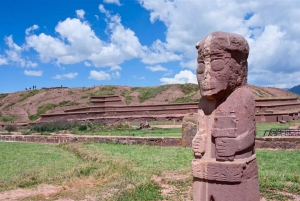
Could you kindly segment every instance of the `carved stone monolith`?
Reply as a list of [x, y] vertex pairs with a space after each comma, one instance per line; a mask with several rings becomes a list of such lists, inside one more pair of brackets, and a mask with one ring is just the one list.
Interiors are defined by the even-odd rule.
[[197, 66], [197, 77], [198, 83], [202, 97], [199, 102], [197, 132], [192, 142], [192, 146], [194, 153], [194, 158], [192, 162], [193, 186], [193, 195], [194, 201], [259, 201], [260, 197], [259, 192], [258, 169], [254, 147], [256, 130], [255, 123], [255, 101], [247, 85], [247, 60], [249, 52], [249, 47], [247, 41], [240, 35], [222, 32], [214, 32], [209, 35], [197, 43], [196, 47], [198, 51]]

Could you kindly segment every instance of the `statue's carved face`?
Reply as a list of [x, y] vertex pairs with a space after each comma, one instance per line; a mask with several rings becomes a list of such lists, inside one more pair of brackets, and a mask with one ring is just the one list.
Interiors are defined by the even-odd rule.
[[249, 49], [248, 45], [244, 38], [238, 35], [231, 34], [220, 32], [214, 32], [202, 40], [197, 43], [196, 48], [198, 50], [197, 67], [197, 78], [200, 90], [201, 95], [210, 99], [217, 99], [228, 96], [231, 93], [238, 87], [243, 86], [247, 84], [247, 60]]
[[202, 96], [211, 97], [216, 96], [221, 92], [223, 92], [227, 90], [231, 74], [230, 65], [234, 65], [234, 60], [232, 60], [228, 54], [231, 55], [228, 53], [224, 52], [224, 54], [212, 55], [208, 54], [203, 57], [198, 56], [197, 77], [198, 82], [200, 89], [200, 91]]

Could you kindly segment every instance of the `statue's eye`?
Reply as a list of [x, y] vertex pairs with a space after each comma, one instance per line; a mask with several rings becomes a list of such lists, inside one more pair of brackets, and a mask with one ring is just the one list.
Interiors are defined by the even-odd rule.
[[211, 69], [214, 71], [218, 71], [222, 70], [225, 66], [225, 64], [224, 60], [220, 59], [215, 59], [211, 60]]
[[199, 61], [201, 62], [198, 62], [197, 70], [197, 74], [200, 74], [204, 73], [205, 65], [203, 61]]

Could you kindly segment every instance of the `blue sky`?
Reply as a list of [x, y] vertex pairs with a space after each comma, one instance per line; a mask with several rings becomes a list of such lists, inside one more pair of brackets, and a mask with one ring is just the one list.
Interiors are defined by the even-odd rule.
[[196, 53], [195, 45], [198, 41], [214, 31], [225, 31], [241, 34], [248, 40], [250, 47], [248, 82], [255, 85], [288, 88], [300, 84], [300, 21], [298, 20], [300, 11], [300, 0], [252, 0], [246, 1], [236, 0], [91, 0], [0, 0], [0, 7], [0, 85], [0, 93], [18, 91], [34, 85], [38, 88], [59, 86], [76, 87], [105, 85], [151, 86], [172, 83], [196, 83], [195, 71], [196, 67]]

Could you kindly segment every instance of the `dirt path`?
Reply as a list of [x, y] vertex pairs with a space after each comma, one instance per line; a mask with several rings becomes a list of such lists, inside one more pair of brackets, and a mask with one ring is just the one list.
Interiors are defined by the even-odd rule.
[[63, 189], [62, 187], [50, 185], [41, 185], [34, 189], [17, 189], [4, 192], [0, 193], [0, 201], [15, 201], [23, 199], [27, 197], [37, 196], [38, 195], [42, 195], [46, 198], [48, 198], [56, 194]]

